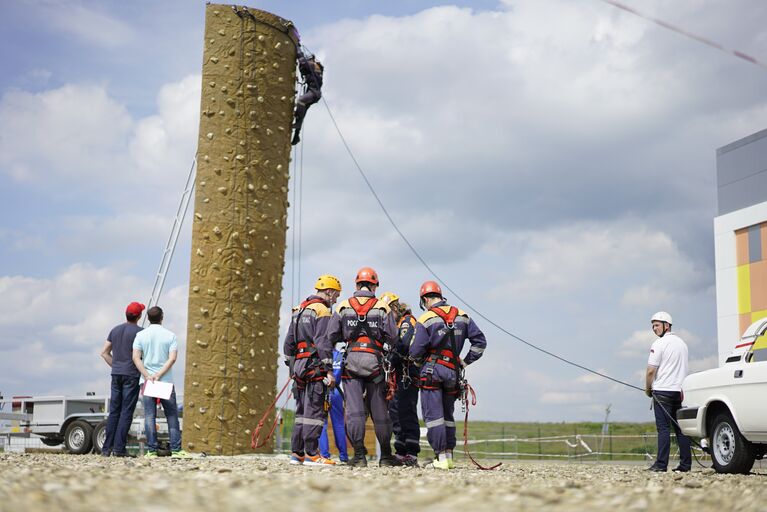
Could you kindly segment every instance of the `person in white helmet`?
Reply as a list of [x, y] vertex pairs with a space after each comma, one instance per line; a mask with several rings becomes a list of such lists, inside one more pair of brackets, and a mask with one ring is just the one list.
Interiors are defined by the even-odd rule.
[[658, 472], [667, 472], [670, 447], [670, 428], [674, 429], [680, 454], [680, 464], [672, 471], [679, 472], [689, 472], [691, 468], [691, 455], [690, 440], [684, 435], [676, 422], [676, 414], [682, 403], [682, 383], [688, 372], [688, 349], [684, 341], [671, 331], [672, 317], [667, 312], [661, 311], [651, 317], [652, 329], [657, 338], [651, 346], [646, 374], [645, 393], [653, 399], [653, 407], [658, 435], [658, 450], [656, 460], [647, 470]]

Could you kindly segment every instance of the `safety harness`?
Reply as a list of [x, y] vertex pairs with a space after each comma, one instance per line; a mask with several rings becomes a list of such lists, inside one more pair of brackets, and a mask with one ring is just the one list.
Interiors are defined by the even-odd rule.
[[449, 394], [458, 394], [460, 389], [460, 372], [461, 364], [458, 353], [454, 330], [455, 326], [455, 320], [458, 314], [458, 308], [451, 306], [447, 313], [438, 307], [432, 307], [429, 310], [441, 318], [445, 324], [448, 334], [436, 348], [429, 349], [426, 361], [426, 364], [431, 364], [432, 368], [427, 368], [424, 376], [420, 377], [420, 386], [422, 389], [433, 390], [440, 389], [440, 385], [434, 385], [433, 381], [433, 364], [439, 364], [448, 368], [454, 371], [456, 376], [456, 388], [452, 390], [445, 390]]
[[[351, 297], [348, 302], [357, 315], [357, 325], [347, 341], [347, 350], [345, 355], [351, 352], [361, 352], [374, 354], [378, 361], [380, 368], [373, 372], [368, 378], [377, 383], [383, 377], [387, 385], [386, 401], [392, 400], [396, 389], [396, 379], [389, 360], [384, 352], [384, 344], [373, 336], [367, 320], [368, 313], [374, 308], [378, 301], [375, 297], [371, 297], [362, 305], [356, 297]], [[353, 378], [347, 371], [345, 363], [346, 357], [344, 357], [344, 364], [342, 378], [346, 380]], [[381, 376], [381, 370], [385, 373]]]
[[[315, 361], [310, 361], [308, 369], [303, 377], [293, 376], [297, 386], [301, 389], [309, 382], [318, 381], [323, 379], [325, 375], [318, 367], [315, 356]], [[310, 358], [317, 355], [317, 349], [313, 340], [305, 339], [296, 342], [296, 360]], [[323, 299], [316, 298], [304, 301], [299, 306], [299, 310], [294, 325], [294, 338], [298, 340], [300, 320], [307, 307], [313, 304], [320, 303], [324, 303]], [[305, 335], [307, 333], [300, 333]]]
[[367, 320], [367, 315], [377, 302], [376, 298], [370, 298], [362, 305], [355, 296], [349, 299], [349, 303], [357, 315], [357, 325], [354, 331], [351, 335], [348, 341], [348, 350], [352, 352], [365, 352], [378, 355], [382, 355], [383, 351], [383, 344], [372, 336]]

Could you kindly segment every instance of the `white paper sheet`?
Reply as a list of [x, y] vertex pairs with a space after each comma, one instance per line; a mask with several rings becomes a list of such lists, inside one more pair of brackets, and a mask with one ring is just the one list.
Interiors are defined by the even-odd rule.
[[161, 399], [169, 399], [173, 390], [173, 383], [158, 381], [146, 381], [145, 384], [143, 394], [144, 396], [160, 398]]

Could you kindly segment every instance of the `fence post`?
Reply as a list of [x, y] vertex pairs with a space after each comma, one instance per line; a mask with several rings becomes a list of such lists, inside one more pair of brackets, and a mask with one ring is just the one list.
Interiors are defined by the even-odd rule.
[[538, 426], [538, 450], [539, 460], [541, 460], [542, 459], [541, 454], [542, 454], [541, 449], [541, 426], [539, 421]]
[[506, 439], [505, 432], [505, 425], [502, 425], [502, 447], [501, 452], [505, 454], [505, 437]]

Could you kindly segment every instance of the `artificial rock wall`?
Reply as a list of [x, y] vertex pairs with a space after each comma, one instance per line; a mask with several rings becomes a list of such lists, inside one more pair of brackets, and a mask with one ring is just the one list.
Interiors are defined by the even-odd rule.
[[201, 105], [190, 280], [184, 408], [183, 447], [189, 451], [228, 455], [250, 452], [252, 430], [275, 395], [280, 298], [284, 259], [291, 130], [295, 95], [296, 42], [289, 33], [290, 22], [266, 12], [227, 5], [210, 4], [206, 6]]

